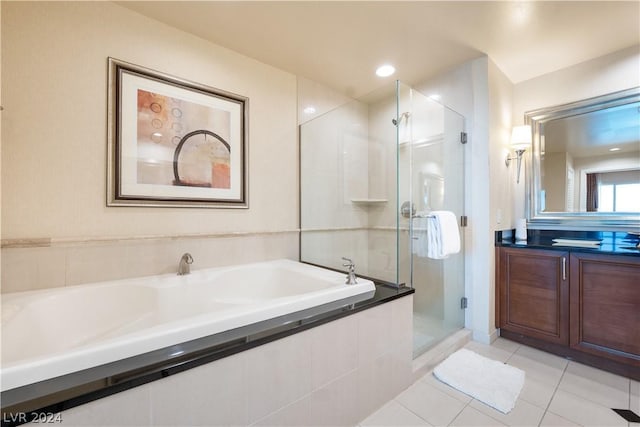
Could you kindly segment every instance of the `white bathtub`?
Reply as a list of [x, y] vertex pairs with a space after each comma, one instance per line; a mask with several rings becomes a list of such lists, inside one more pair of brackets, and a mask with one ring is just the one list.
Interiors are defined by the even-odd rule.
[[356, 285], [344, 285], [345, 274], [287, 260], [279, 260], [222, 268], [198, 270], [184, 276], [166, 275], [97, 283], [44, 290], [4, 294], [2, 298], [2, 356], [1, 379], [2, 391], [11, 389], [204, 337], [362, 294], [373, 295], [376, 286], [370, 281], [359, 278]]

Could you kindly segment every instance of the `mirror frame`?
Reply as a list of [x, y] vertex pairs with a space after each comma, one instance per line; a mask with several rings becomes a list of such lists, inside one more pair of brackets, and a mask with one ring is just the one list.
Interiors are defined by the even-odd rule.
[[577, 115], [630, 103], [640, 101], [640, 86], [620, 91], [575, 102], [525, 112], [525, 123], [532, 127], [532, 147], [529, 171], [532, 171], [527, 176], [528, 185], [526, 195], [528, 222], [533, 228], [558, 228], [559, 226], [584, 229], [613, 230], [640, 228], [640, 214], [617, 214], [593, 212], [541, 212], [540, 207], [540, 201], [539, 196], [541, 188], [541, 155], [540, 138], [544, 124], [548, 121]]

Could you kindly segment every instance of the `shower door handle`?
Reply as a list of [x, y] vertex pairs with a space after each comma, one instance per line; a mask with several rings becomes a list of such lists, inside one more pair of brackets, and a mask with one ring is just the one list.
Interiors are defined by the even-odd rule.
[[405, 218], [412, 218], [415, 216], [416, 210], [415, 206], [409, 201], [406, 201], [402, 203], [400, 210], [401, 215]]

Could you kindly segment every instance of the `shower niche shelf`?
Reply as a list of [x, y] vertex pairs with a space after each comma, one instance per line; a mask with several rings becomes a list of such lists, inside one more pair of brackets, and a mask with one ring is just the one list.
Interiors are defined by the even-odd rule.
[[353, 198], [352, 197], [351, 202], [355, 204], [369, 205], [373, 205], [387, 203], [388, 201], [387, 199], [371, 198]]

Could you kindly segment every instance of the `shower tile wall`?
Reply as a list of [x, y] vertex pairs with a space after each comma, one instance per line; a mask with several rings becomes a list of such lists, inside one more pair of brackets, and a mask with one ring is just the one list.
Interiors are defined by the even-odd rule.
[[367, 206], [354, 203], [354, 199], [369, 199], [369, 147], [367, 123], [367, 105], [359, 102], [352, 102], [304, 124], [301, 128], [301, 227], [303, 231], [301, 242], [301, 250], [302, 260], [330, 267], [342, 269], [342, 256], [353, 259], [356, 265], [356, 271], [365, 275], [369, 265], [367, 242], [368, 215]]

